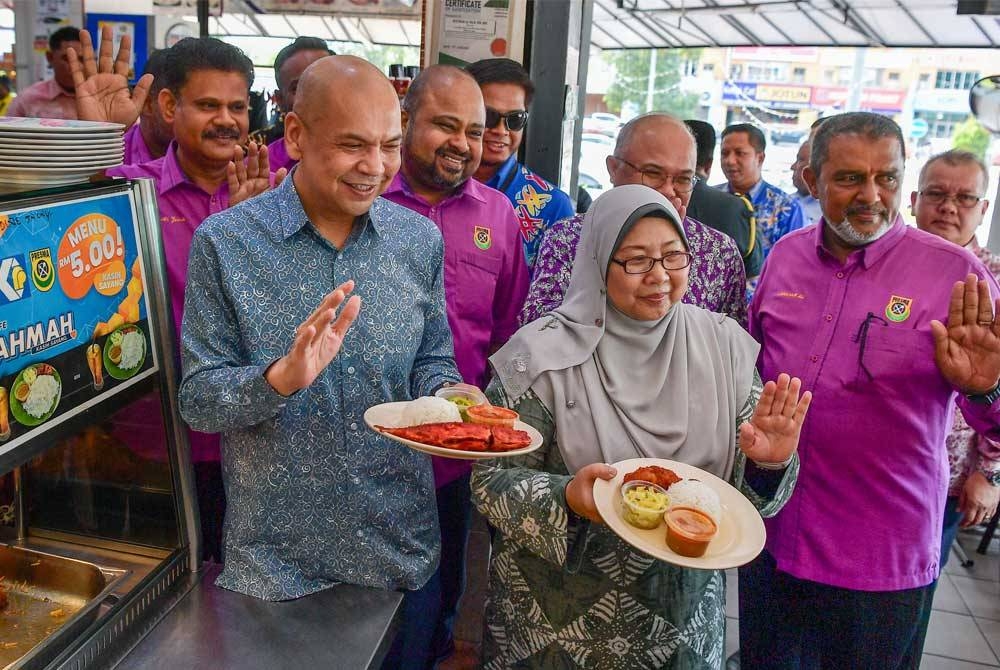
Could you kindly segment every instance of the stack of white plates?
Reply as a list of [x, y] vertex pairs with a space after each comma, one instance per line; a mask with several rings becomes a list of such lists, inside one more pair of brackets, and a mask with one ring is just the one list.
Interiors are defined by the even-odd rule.
[[0, 117], [0, 183], [35, 186], [59, 186], [88, 180], [94, 174], [123, 163], [123, 126], [119, 124], [76, 120]]

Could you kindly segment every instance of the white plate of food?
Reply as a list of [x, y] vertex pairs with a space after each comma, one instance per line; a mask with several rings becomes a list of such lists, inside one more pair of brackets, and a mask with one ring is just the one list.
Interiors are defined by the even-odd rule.
[[[746, 564], [755, 558], [764, 547], [766, 533], [763, 521], [758, 511], [746, 497], [730, 484], [715, 475], [690, 465], [665, 459], [637, 458], [613, 464], [617, 471], [616, 477], [609, 481], [597, 479], [593, 491], [596, 508], [608, 527], [623, 540], [637, 549], [653, 557], [679, 566], [706, 569], [727, 569]], [[670, 470], [683, 481], [695, 479], [696, 484], [683, 484], [676, 490], [675, 499], [667, 502], [665, 508], [660, 512], [653, 502], [648, 503], [647, 519], [652, 519], [654, 511], [660, 521], [655, 528], [640, 528], [626, 520], [627, 515], [635, 521], [635, 496], [648, 496], [653, 499], [659, 496], [656, 486], [646, 487], [634, 484], [627, 488], [640, 488], [630, 499], [634, 503], [632, 509], [627, 509], [623, 496], [623, 482], [632, 473], [642, 481], [652, 481], [657, 473], [655, 467]], [[702, 547], [704, 552], [701, 556], [682, 555], [668, 545], [668, 525], [663, 516], [670, 509], [674, 528], [686, 527], [693, 530], [685, 550]], [[637, 472], [642, 468], [655, 468], [650, 475]], [[666, 490], [666, 498], [671, 498], [670, 489], [679, 485], [673, 482]], [[717, 504], [710, 494], [700, 495], [707, 488], [716, 495]], [[713, 534], [707, 526], [710, 522], [715, 527]]]
[[[364, 419], [369, 428], [395, 441], [421, 452], [436, 456], [462, 460], [477, 460], [518, 456], [534, 451], [542, 445], [544, 439], [535, 428], [519, 420], [515, 420], [513, 426], [489, 425], [461, 421], [456, 407], [454, 416], [443, 414], [427, 416], [431, 421], [409, 425], [418, 419], [411, 417], [407, 418], [407, 413], [415, 411], [413, 403], [426, 400], [422, 398], [417, 400], [385, 403], [371, 407], [364, 413]], [[495, 410], [510, 411], [503, 408], [491, 408]]]

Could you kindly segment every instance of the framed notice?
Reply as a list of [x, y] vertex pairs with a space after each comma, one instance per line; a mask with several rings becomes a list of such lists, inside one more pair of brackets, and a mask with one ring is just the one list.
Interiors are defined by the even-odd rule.
[[116, 402], [115, 395], [157, 373], [161, 365], [152, 338], [157, 325], [150, 316], [134, 195], [123, 192], [10, 211], [0, 216], [0, 456], [96, 405]]
[[504, 57], [523, 62], [524, 37], [527, 0], [435, 0], [427, 3], [425, 17], [426, 25], [431, 26], [429, 48], [424, 49], [425, 65], [438, 63], [463, 66], [482, 59]]
[[86, 27], [96, 41], [95, 48], [99, 48], [103, 28], [107, 26], [111, 28], [114, 47], [112, 52], [117, 53], [123, 37], [128, 36], [132, 42], [131, 58], [128, 79], [131, 84], [135, 83], [144, 70], [149, 48], [148, 17], [135, 15], [89, 13], [86, 17]]

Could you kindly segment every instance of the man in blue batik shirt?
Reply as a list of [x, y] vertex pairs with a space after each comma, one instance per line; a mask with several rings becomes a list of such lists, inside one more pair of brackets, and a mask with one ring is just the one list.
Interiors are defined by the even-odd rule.
[[405, 592], [399, 632], [384, 668], [424, 668], [428, 662], [438, 592], [434, 578], [440, 547], [431, 459], [365, 428], [364, 411], [373, 405], [431, 394], [446, 383], [459, 381], [443, 299], [443, 241], [432, 221], [379, 197], [399, 169], [402, 134], [398, 99], [388, 79], [375, 66], [355, 57], [331, 56], [312, 63], [301, 78], [294, 110], [285, 120], [286, 148], [299, 164], [278, 187], [208, 218], [195, 232], [189, 265], [182, 342], [183, 379], [180, 390], [181, 415], [196, 429], [223, 433], [223, 475], [229, 503], [224, 528], [225, 562], [219, 586], [270, 601], [298, 598], [343, 582]]
[[555, 221], [575, 215], [575, 207], [568, 195], [517, 161], [516, 155], [522, 141], [528, 117], [528, 111], [534, 92], [534, 86], [526, 70], [518, 62], [505, 58], [484, 59], [469, 65], [466, 69], [480, 85], [486, 108], [486, 125], [483, 141], [483, 153], [479, 169], [474, 174], [475, 179], [504, 193], [513, 204], [520, 227], [528, 268], [533, 267], [536, 254], [543, 234]]
[[761, 170], [765, 155], [766, 141], [762, 130], [750, 124], [733, 124], [723, 130], [720, 157], [721, 166], [728, 182], [716, 187], [734, 194], [745, 195], [751, 200], [755, 212], [758, 241], [762, 248], [765, 260], [776, 242], [786, 234], [803, 227], [804, 221], [800, 203], [794, 198], [761, 178]]

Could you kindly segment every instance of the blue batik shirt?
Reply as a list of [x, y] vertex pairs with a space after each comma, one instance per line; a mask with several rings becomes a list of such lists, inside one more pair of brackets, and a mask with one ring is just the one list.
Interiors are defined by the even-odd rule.
[[[765, 181], [761, 180], [746, 194], [753, 204], [758, 241], [762, 248], [765, 260], [773, 246], [779, 239], [788, 233], [803, 227], [804, 219], [800, 204], [797, 199]], [[730, 193], [735, 193], [727, 184], [721, 184], [715, 187]]]
[[[368, 430], [362, 414], [373, 405], [431, 394], [447, 381], [459, 381], [446, 314], [443, 287], [443, 242], [432, 221], [378, 197], [367, 216], [359, 217], [346, 243], [339, 250], [321, 236], [306, 215], [293, 184], [294, 173], [277, 188], [205, 219], [194, 235], [187, 278], [182, 345], [183, 379], [180, 391], [181, 415], [195, 429], [222, 433], [222, 463], [228, 502], [224, 529], [225, 564], [217, 585], [266, 600], [292, 599], [344, 582], [386, 589], [416, 589], [425, 584], [438, 565], [440, 542], [430, 458]], [[263, 378], [266, 368], [290, 349], [296, 329], [334, 287], [352, 278], [363, 305], [337, 356], [310, 386], [288, 397], [280, 396]]]
[[575, 207], [572, 200], [564, 192], [517, 161], [513, 154], [508, 159], [485, 184], [504, 193], [513, 205], [519, 224], [526, 258], [529, 268], [533, 267], [538, 248], [543, 234], [554, 222], [575, 215]]

